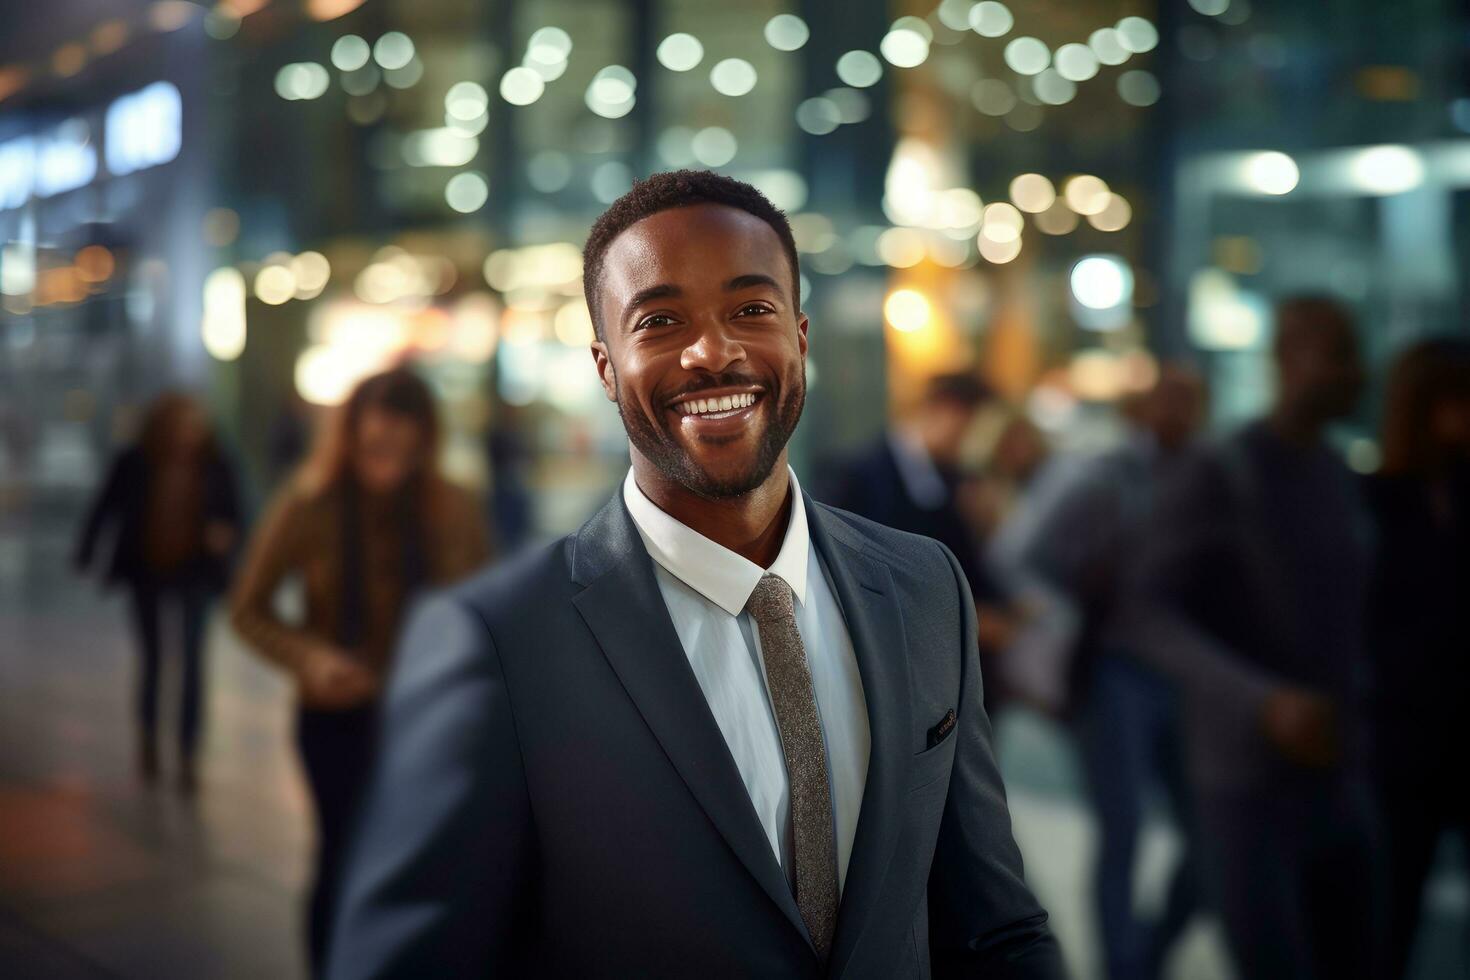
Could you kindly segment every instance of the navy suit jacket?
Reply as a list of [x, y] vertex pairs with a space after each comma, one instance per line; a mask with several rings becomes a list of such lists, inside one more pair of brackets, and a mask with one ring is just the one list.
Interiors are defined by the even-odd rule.
[[[956, 561], [941, 545], [806, 500], [811, 538], [825, 561], [852, 637], [870, 716], [871, 760], [831, 956], [821, 964], [736, 767], [688, 662], [657, 585], [651, 561], [619, 494], [581, 529], [552, 548], [503, 565], [424, 603], [410, 619], [385, 707], [384, 747], [344, 883], [328, 972], [336, 980], [376, 977], [789, 978], [1061, 977], [1062, 967], [1043, 912], [1025, 884], [981, 701], [974, 606]], [[952, 708], [959, 721], [932, 747], [929, 734]]]

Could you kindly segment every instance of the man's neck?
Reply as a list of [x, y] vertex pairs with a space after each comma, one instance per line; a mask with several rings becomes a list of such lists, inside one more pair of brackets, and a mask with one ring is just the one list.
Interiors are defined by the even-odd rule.
[[764, 483], [748, 493], [737, 497], [713, 500], [698, 495], [682, 485], [669, 479], [635, 449], [632, 454], [634, 478], [639, 488], [649, 500], [680, 523], [763, 568], [768, 568], [780, 553], [791, 512], [791, 484], [784, 450]]
[[1308, 413], [1286, 403], [1278, 405], [1268, 418], [1268, 425], [1275, 434], [1287, 443], [1305, 448], [1319, 444], [1327, 424], [1313, 413]]

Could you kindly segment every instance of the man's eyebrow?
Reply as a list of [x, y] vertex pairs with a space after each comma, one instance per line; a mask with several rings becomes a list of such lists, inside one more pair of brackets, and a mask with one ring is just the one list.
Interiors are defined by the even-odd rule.
[[682, 288], [671, 284], [663, 283], [642, 289], [633, 295], [625, 306], [623, 315], [624, 319], [634, 310], [649, 300], [682, 295]]
[[773, 277], [763, 274], [745, 274], [729, 280], [724, 287], [726, 291], [737, 291], [763, 285], [768, 286], [779, 291], [781, 286]]

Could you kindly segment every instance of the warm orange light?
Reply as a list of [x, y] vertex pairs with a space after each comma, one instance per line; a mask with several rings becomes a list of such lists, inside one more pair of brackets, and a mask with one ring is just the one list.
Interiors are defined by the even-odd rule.
[[36, 293], [36, 301], [38, 305], [44, 305], [81, 302], [87, 296], [87, 290], [75, 267], [70, 265], [43, 271], [37, 278]]
[[64, 78], [73, 76], [80, 72], [87, 62], [87, 53], [85, 47], [79, 43], [69, 43], [57, 49], [52, 58], [52, 68], [57, 75]]
[[188, 23], [193, 16], [200, 12], [200, 8], [183, 0], [155, 0], [149, 11], [149, 21], [156, 30], [167, 33], [180, 29]]
[[21, 90], [29, 80], [29, 75], [23, 68], [13, 66], [0, 69], [0, 101]]
[[360, 7], [365, 0], [308, 0], [306, 10], [309, 16], [318, 21], [326, 21], [338, 18], [347, 14]]
[[222, 0], [220, 6], [236, 19], [243, 19], [257, 12], [267, 6], [270, 0]]
[[126, 22], [119, 20], [109, 20], [98, 26], [90, 35], [90, 42], [93, 53], [98, 56], [104, 56], [112, 53], [121, 48], [128, 38], [128, 28]]
[[78, 276], [84, 282], [91, 284], [102, 283], [111, 277], [115, 268], [115, 261], [113, 255], [106, 247], [99, 245], [90, 245], [83, 248], [77, 253], [75, 261]]

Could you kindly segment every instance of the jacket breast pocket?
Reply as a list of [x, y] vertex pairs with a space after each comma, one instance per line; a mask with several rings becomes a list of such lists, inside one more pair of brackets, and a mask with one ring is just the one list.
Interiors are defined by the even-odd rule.
[[910, 757], [908, 786], [910, 793], [947, 784], [954, 760], [955, 748], [958, 738], [952, 733], [936, 746]]

